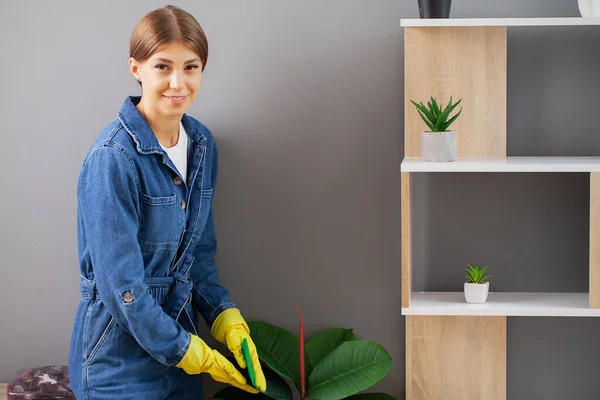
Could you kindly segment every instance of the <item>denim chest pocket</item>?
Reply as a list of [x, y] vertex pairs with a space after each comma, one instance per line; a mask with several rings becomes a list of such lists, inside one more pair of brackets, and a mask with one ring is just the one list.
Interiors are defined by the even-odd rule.
[[177, 248], [184, 226], [185, 214], [178, 200], [176, 195], [166, 196], [151, 196], [142, 192], [141, 213], [139, 235], [140, 244], [142, 251], [156, 252], [157, 251], [169, 251]]

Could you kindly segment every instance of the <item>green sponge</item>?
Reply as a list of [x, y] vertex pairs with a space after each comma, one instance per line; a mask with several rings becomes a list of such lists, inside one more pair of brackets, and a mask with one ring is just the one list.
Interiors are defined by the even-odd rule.
[[252, 386], [257, 389], [258, 389], [256, 385], [256, 378], [255, 373], [253, 369], [251, 359], [248, 345], [247, 340], [248, 339], [244, 338], [242, 344], [242, 349], [245, 360], [247, 365], [247, 369], [251, 380]]

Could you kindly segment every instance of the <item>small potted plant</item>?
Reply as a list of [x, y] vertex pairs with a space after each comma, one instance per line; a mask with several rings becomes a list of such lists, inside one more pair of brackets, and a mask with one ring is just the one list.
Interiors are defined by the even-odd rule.
[[462, 107], [453, 117], [449, 118], [450, 114], [462, 100], [462, 99], [455, 103], [452, 102], [452, 97], [450, 97], [448, 104], [444, 107], [442, 103], [438, 104], [436, 98], [431, 97], [426, 106], [422, 102], [418, 103], [412, 100], [411, 101], [415, 106], [421, 117], [430, 130], [421, 132], [421, 148], [422, 158], [424, 161], [441, 162], [448, 162], [456, 160], [456, 131], [447, 129], [458, 118], [462, 111]]
[[468, 281], [464, 283], [464, 290], [466, 302], [471, 303], [481, 304], [487, 301], [489, 290], [489, 283], [488, 279], [492, 277], [485, 274], [489, 266], [482, 266], [475, 264], [468, 264], [465, 270], [467, 274], [466, 277]]
[[[418, 6], [420, 18], [449, 18], [451, 6], [451, 0], [418, 0]], [[583, 0], [579, 0], [580, 2]]]

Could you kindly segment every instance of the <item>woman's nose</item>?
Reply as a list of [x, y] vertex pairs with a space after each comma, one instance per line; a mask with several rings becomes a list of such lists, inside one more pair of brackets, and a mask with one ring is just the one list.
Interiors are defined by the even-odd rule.
[[178, 71], [174, 71], [171, 76], [170, 83], [170, 87], [173, 89], [181, 89], [183, 84], [183, 78], [182, 74], [184, 73]]

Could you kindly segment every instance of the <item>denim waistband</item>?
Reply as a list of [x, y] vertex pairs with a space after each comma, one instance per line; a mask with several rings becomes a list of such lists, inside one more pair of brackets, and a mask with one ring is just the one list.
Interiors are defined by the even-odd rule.
[[[148, 287], [152, 296], [156, 298], [159, 293], [158, 289], [169, 289], [176, 283], [177, 279], [171, 275], [167, 277], [148, 277], [144, 278], [144, 282]], [[80, 280], [80, 289], [81, 297], [86, 300], [97, 300], [101, 299], [100, 293], [97, 291], [96, 281], [91, 281], [82, 277]]]
[[[173, 271], [170, 276], [164, 277], [148, 277], [144, 278], [144, 283], [148, 286], [150, 294], [169, 316], [177, 320], [186, 302], [191, 302], [191, 293], [193, 286], [192, 282], [188, 278], [177, 271]], [[81, 276], [80, 283], [80, 290], [82, 299], [94, 301], [95, 300], [101, 300], [100, 294], [97, 289], [95, 281], [91, 281]]]

